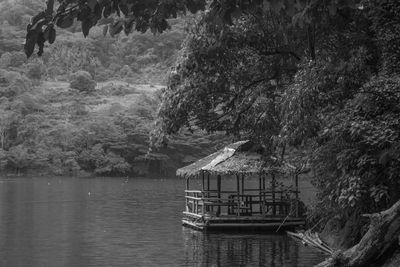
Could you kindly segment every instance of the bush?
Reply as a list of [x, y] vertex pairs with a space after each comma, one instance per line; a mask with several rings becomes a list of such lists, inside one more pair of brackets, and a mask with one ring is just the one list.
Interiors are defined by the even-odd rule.
[[10, 61], [9, 66], [14, 67], [19, 67], [24, 64], [27, 60], [26, 55], [22, 52], [12, 52], [11, 55], [11, 63]]
[[32, 86], [32, 85], [31, 81], [24, 75], [19, 74], [21, 73], [11, 71], [1, 70], [0, 68], [0, 97], [5, 97], [10, 98], [24, 93], [31, 90]]
[[12, 57], [11, 58], [11, 53], [7, 52], [5, 53], [3, 53], [0, 58], [0, 67], [2, 68], [6, 68], [10, 65]]
[[43, 72], [43, 68], [41, 63], [36, 62], [34, 63], [30, 63], [26, 65], [27, 70], [26, 73], [27, 77], [33, 80], [37, 80], [37, 81], [41, 80]]
[[82, 92], [91, 92], [95, 90], [96, 84], [89, 72], [83, 71], [78, 71], [71, 75], [70, 87], [74, 89], [76, 89]]
[[125, 65], [121, 68], [120, 72], [120, 76], [123, 77], [131, 77], [133, 74], [133, 72], [131, 68], [129, 67], [131, 66]]

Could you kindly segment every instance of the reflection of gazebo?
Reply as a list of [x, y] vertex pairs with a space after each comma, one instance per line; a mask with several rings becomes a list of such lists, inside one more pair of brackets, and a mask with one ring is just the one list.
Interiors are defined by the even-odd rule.
[[[288, 164], [280, 163], [275, 159], [264, 159], [252, 142], [248, 141], [241, 141], [232, 144], [192, 164], [177, 170], [177, 175], [186, 179], [186, 188], [185, 192], [186, 204], [186, 209], [183, 213], [183, 224], [201, 230], [215, 228], [286, 228], [304, 224], [304, 219], [299, 215], [298, 182], [294, 167]], [[282, 176], [294, 176], [295, 180], [294, 188], [282, 185], [279, 181]], [[257, 184], [252, 186], [245, 182], [245, 177], [253, 177], [258, 179]], [[201, 188], [194, 188], [189, 184], [192, 179], [200, 180]], [[236, 175], [236, 182], [223, 178]], [[271, 177], [270, 183], [266, 185], [266, 177]], [[223, 186], [227, 188], [222, 189], [222, 180], [229, 183]]]

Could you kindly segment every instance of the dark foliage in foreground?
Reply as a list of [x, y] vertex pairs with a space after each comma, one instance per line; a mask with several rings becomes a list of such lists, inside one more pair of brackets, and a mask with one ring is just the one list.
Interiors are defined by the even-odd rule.
[[[164, 143], [170, 133], [174, 133], [183, 127], [196, 126], [209, 131], [222, 130], [236, 139], [251, 139], [259, 141], [265, 152], [280, 157], [293, 159], [298, 166], [305, 161], [314, 171], [314, 182], [319, 190], [320, 201], [313, 210], [310, 220], [325, 220], [337, 215], [347, 218], [351, 215], [379, 211], [390, 206], [400, 198], [399, 168], [400, 158], [399, 61], [400, 49], [400, 22], [397, 15], [400, 10], [399, 1], [364, 1], [356, 8], [349, 5], [332, 7], [329, 1], [304, 9], [311, 19], [304, 18], [306, 25], [295, 24], [292, 17], [277, 14], [275, 9], [248, 11], [232, 21], [233, 25], [215, 24], [204, 15], [187, 39], [175, 70], [170, 77], [169, 87], [165, 92], [159, 115], [158, 127], [154, 132], [154, 143]], [[287, 150], [293, 152], [293, 147], [299, 151], [307, 151], [302, 158], [295, 158], [293, 153], [286, 155]]]

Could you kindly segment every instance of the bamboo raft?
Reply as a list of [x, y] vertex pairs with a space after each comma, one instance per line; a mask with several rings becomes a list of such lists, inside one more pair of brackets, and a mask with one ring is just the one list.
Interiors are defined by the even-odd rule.
[[219, 197], [213, 195], [213, 192], [206, 190], [205, 191], [197, 190], [185, 190], [186, 205], [186, 209], [183, 213], [182, 224], [198, 230], [215, 229], [258, 229], [277, 230], [292, 229], [305, 224], [304, 218], [296, 215], [296, 207], [298, 206], [294, 200], [288, 200], [286, 195], [279, 191], [275, 191], [273, 198], [271, 190], [256, 190], [257, 194], [247, 193], [246, 188], [239, 193], [228, 191], [223, 191], [215, 192]]

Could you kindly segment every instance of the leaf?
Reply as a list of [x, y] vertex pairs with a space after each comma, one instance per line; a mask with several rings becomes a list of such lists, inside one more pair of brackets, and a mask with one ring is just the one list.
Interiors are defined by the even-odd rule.
[[95, 7], [98, 3], [97, 0], [87, 0], [87, 4], [94, 12]]
[[90, 20], [91, 15], [92, 11], [91, 10], [88, 6], [84, 6], [80, 11], [77, 16], [77, 20], [79, 21]]
[[119, 8], [124, 15], [124, 16], [128, 16], [129, 12], [128, 6], [127, 5], [123, 3], [119, 3]]
[[107, 18], [111, 15], [112, 11], [111, 4], [107, 3], [109, 4], [105, 5], [103, 13], [103, 17], [106, 18]]
[[37, 23], [39, 21], [45, 18], [46, 16], [46, 12], [42, 11], [31, 19], [31, 23], [29, 24], [33, 25]]
[[74, 20], [73, 16], [69, 15], [63, 15], [65, 16], [60, 16], [57, 20], [56, 25], [59, 27], [64, 29], [67, 28], [71, 27], [73, 24]]
[[112, 3], [112, 9], [116, 12], [118, 17], [121, 17], [119, 5], [118, 7], [118, 0], [114, 0]]
[[51, 26], [47, 26], [43, 33], [44, 38], [45, 40], [49, 40], [49, 37]]
[[49, 37], [48, 41], [51, 45], [52, 44], [55, 42], [56, 38], [56, 30], [53, 28], [52, 27], [49, 33]]
[[30, 30], [27, 35], [26, 38], [26, 40], [24, 46], [24, 51], [26, 55], [28, 58], [33, 54], [35, 46], [37, 42], [38, 34], [38, 32], [33, 30]]
[[123, 24], [125, 24], [121, 21], [118, 21], [114, 23], [109, 30], [110, 35], [113, 37], [115, 36], [113, 35], [119, 34], [123, 29]]
[[86, 19], [82, 21], [82, 32], [85, 38], [86, 37], [87, 37], [92, 26], [92, 21], [90, 19]]
[[103, 28], [103, 36], [106, 36], [107, 32], [108, 32], [109, 26], [107, 25], [106, 24]]
[[39, 50], [37, 54], [39, 56], [41, 56], [43, 53], [44, 44], [46, 40], [45, 40], [43, 32], [39, 32], [38, 35], [37, 40], [37, 44], [39, 48]]
[[38, 20], [35, 24], [31, 24], [30, 28], [29, 26], [29, 30], [36, 30], [41, 31], [42, 26], [47, 23], [47, 20], [45, 19], [42, 19]]
[[98, 20], [101, 19], [102, 15], [102, 6], [98, 3], [97, 3], [94, 8], [93, 15], [94, 13], [94, 15]]
[[130, 21], [126, 21], [124, 25], [124, 33], [127, 35], [132, 32], [134, 20], [128, 20]]

